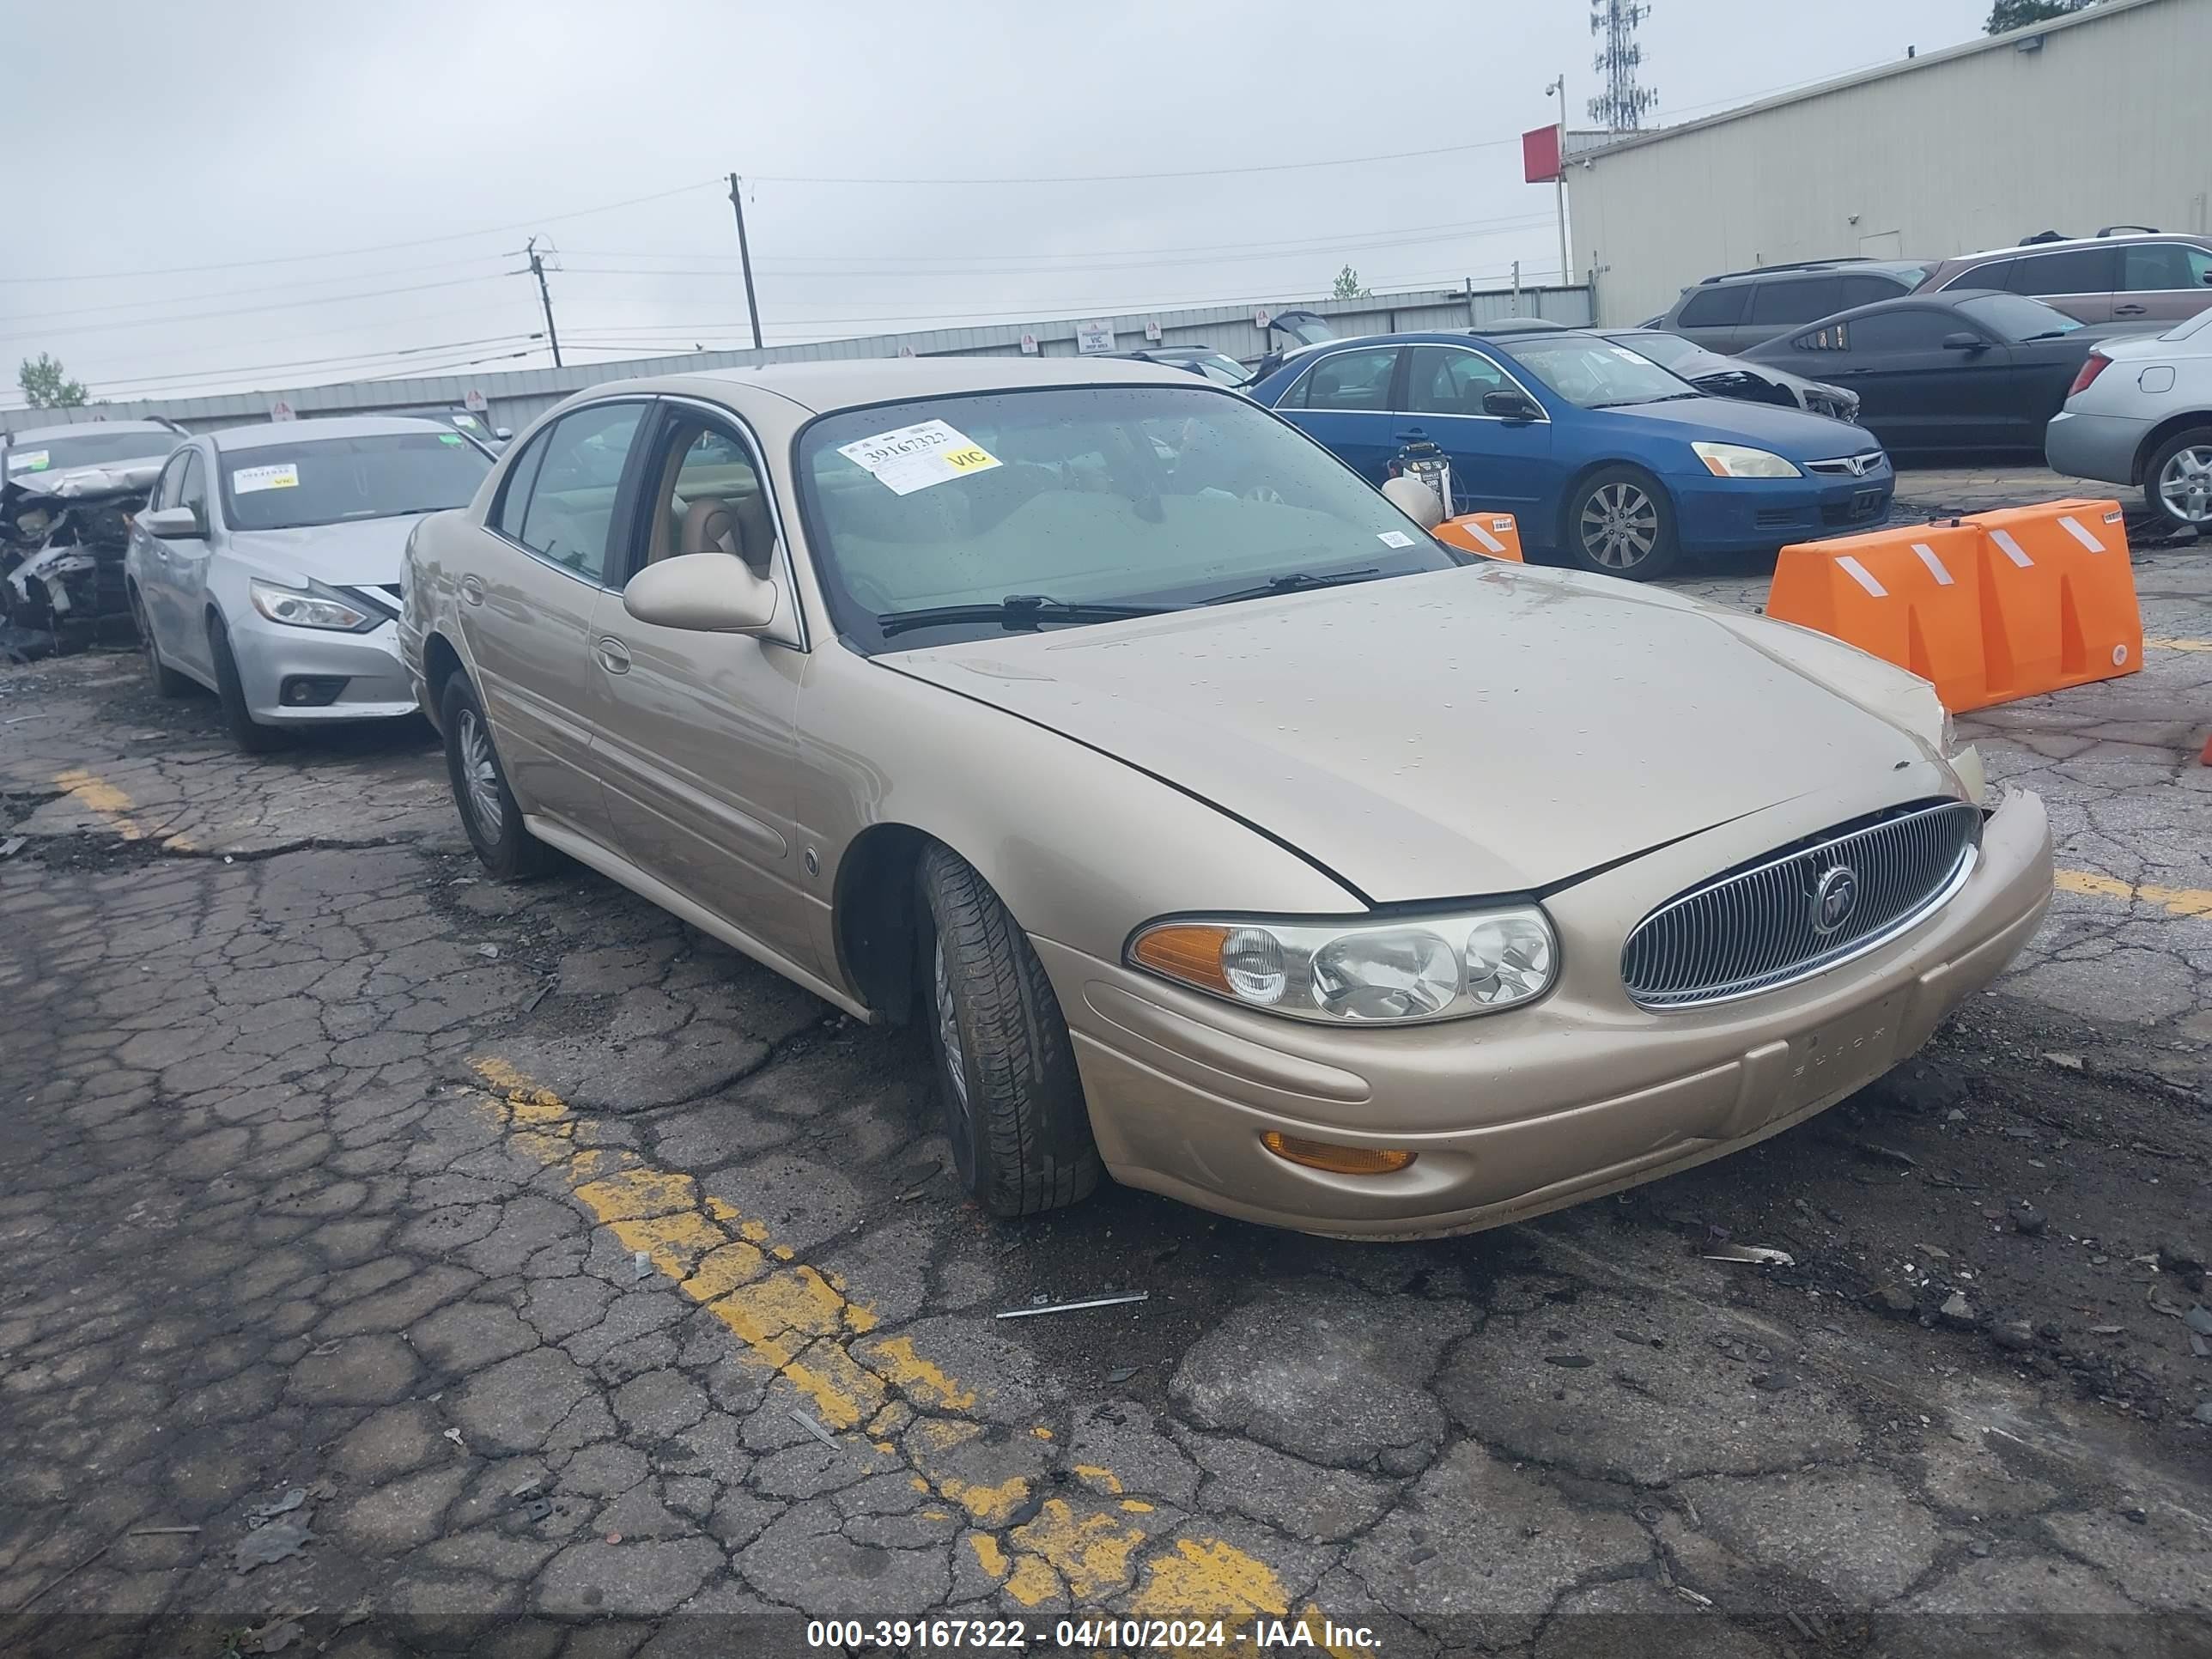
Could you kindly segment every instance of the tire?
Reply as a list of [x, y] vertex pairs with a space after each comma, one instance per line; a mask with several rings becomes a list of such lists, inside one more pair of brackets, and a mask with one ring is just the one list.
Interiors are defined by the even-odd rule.
[[546, 873], [557, 862], [555, 852], [526, 830], [520, 811], [506, 779], [483, 708], [465, 673], [456, 671], [446, 681], [441, 697], [441, 721], [449, 778], [458, 814], [472, 847], [489, 873], [501, 880], [522, 880]]
[[1647, 580], [1666, 574], [1678, 562], [1680, 552], [1672, 506], [1665, 490], [1651, 475], [1635, 466], [1615, 465], [1601, 468], [1582, 479], [1569, 495], [1562, 515], [1560, 544], [1573, 568], [1633, 580]]
[[2169, 529], [2212, 530], [2212, 427], [2196, 427], [2173, 434], [2153, 453], [2143, 471], [2143, 491], [2147, 507]]
[[1028, 1216], [1075, 1203], [1096, 1188], [1101, 1171], [1070, 1039], [1054, 992], [1025, 934], [980, 874], [948, 849], [932, 844], [918, 866], [920, 988], [935, 1058], [945, 1125], [962, 1184], [988, 1213], [1005, 1218]]
[[218, 616], [210, 616], [207, 623], [211, 659], [216, 675], [217, 693], [226, 727], [237, 748], [246, 754], [264, 754], [280, 748], [287, 739], [284, 732], [254, 721], [243, 693], [241, 678], [228, 640], [227, 627]]
[[194, 687], [188, 677], [168, 666], [161, 655], [158, 643], [137, 590], [134, 587], [129, 591], [129, 605], [131, 617], [139, 635], [143, 655], [153, 690], [159, 697], [175, 700], [185, 696]]

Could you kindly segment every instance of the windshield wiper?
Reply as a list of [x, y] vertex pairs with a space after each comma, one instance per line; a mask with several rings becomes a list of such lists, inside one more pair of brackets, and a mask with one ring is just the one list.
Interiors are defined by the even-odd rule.
[[1046, 623], [1095, 623], [1162, 614], [1173, 607], [1104, 603], [1070, 603], [1041, 594], [1012, 594], [998, 604], [947, 605], [880, 615], [875, 619], [884, 637], [928, 626], [997, 623], [1007, 629], [1034, 629]]
[[1370, 567], [1331, 573], [1293, 573], [1272, 578], [1266, 583], [1213, 596], [1202, 602], [1207, 605], [1218, 605], [1352, 583], [1377, 577], [1382, 574], [1378, 567]]

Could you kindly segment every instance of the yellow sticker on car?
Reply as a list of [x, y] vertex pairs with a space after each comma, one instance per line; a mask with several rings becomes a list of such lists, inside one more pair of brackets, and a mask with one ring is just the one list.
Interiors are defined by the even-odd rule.
[[299, 484], [296, 462], [236, 469], [231, 475], [231, 485], [234, 494], [241, 495], [276, 489], [297, 488]]
[[932, 419], [840, 446], [838, 452], [868, 472], [895, 494], [903, 495], [969, 474], [1000, 465], [1000, 460], [980, 445], [942, 420]]

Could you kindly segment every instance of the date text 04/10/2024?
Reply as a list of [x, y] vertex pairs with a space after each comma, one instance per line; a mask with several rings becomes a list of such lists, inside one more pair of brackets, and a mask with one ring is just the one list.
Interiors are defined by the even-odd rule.
[[1181, 1652], [1205, 1649], [1250, 1651], [1303, 1649], [1324, 1653], [1358, 1653], [1378, 1658], [1371, 1631], [1364, 1626], [1340, 1626], [1325, 1620], [1262, 1619], [1242, 1628], [1220, 1620], [1065, 1619], [1032, 1630], [1024, 1620], [954, 1619], [810, 1620], [805, 1632], [809, 1648], [863, 1651], [871, 1648], [904, 1651], [983, 1652], [1020, 1650], [1089, 1653]]

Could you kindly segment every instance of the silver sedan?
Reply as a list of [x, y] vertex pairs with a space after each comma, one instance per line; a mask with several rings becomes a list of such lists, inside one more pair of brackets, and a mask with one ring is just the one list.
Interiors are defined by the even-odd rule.
[[2212, 526], [2212, 307], [2163, 333], [2101, 340], [2086, 361], [2061, 411], [2050, 421], [2045, 434], [2046, 459], [2059, 472], [2142, 489], [2147, 507], [2172, 528]]
[[125, 560], [126, 588], [151, 677], [162, 696], [179, 696], [194, 681], [216, 692], [233, 738], [248, 753], [270, 748], [289, 726], [410, 715], [416, 706], [395, 642], [405, 543], [421, 515], [467, 502], [492, 465], [489, 452], [443, 422], [381, 416], [271, 423], [198, 435], [179, 448], [164, 467], [133, 530]]

